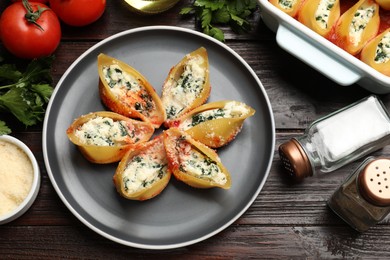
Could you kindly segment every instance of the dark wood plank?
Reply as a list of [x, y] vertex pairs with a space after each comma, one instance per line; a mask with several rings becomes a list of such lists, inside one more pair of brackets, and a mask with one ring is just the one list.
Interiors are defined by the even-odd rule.
[[[116, 243], [99, 235], [80, 222], [66, 207], [57, 194], [49, 179], [44, 162], [42, 148], [42, 124], [27, 129], [13, 121], [14, 135], [27, 143], [37, 157], [42, 174], [41, 188], [37, 200], [27, 213], [17, 220], [8, 224], [0, 226], [0, 259], [49, 259], [68, 258], [73, 259], [86, 258], [93, 259], [162, 258], [169, 258], [244, 259], [253, 258], [278, 259], [282, 258], [295, 259], [371, 258], [382, 259], [390, 258], [390, 217], [363, 234], [355, 232], [328, 208], [326, 202], [331, 195], [342, 182], [357, 166], [361, 159], [331, 173], [308, 178], [300, 183], [293, 182], [287, 178], [282, 168], [277, 151], [279, 145], [290, 138], [302, 134], [305, 128], [314, 120], [349, 104], [369, 94], [358, 85], [343, 87], [338, 85], [280, 48], [275, 41], [275, 35], [261, 22], [260, 9], [250, 18], [253, 29], [249, 34], [237, 35], [226, 26], [222, 27], [226, 35], [226, 44], [240, 55], [248, 63], [258, 76], [267, 91], [273, 110], [277, 135], [272, 167], [268, 178], [261, 192], [249, 209], [232, 225], [213, 237], [193, 245], [175, 249], [159, 251], [138, 249]], [[114, 34], [125, 30], [152, 25], [172, 25], [190, 29], [199, 30], [193, 17], [185, 18], [178, 15], [181, 8], [192, 1], [182, 0], [178, 5], [163, 14], [152, 16], [143, 16], [132, 13], [123, 5], [122, 1], [107, 1], [107, 10], [99, 21], [87, 27], [75, 28], [63, 25], [63, 37], [60, 45], [55, 54], [56, 58], [52, 71], [54, 87], [69, 67], [81, 54], [100, 41]], [[390, 157], [390, 147], [385, 147], [372, 155]], [[380, 96], [386, 107], [390, 108], [390, 98], [387, 94]], [[0, 1], [0, 12], [9, 2]]]
[[29, 259], [33, 256], [40, 259], [58, 259], [63, 258], [78, 259], [82, 258], [95, 259], [105, 259], [114, 257], [118, 259], [159, 257], [170, 258], [181, 258], [187, 254], [190, 258], [223, 259], [241, 258], [268, 259], [279, 259], [283, 258], [296, 259], [353, 258], [358, 257], [364, 259], [384, 259], [389, 257], [388, 246], [378, 241], [387, 241], [390, 230], [388, 226], [377, 227], [363, 234], [353, 233], [346, 227], [316, 227], [282, 226], [276, 227], [259, 225], [259, 226], [232, 227], [203, 242], [177, 249], [163, 250], [147, 250], [134, 248], [115, 243], [101, 236], [95, 234], [84, 226], [62, 227], [22, 227], [16, 228], [0, 227], [1, 236], [0, 241], [0, 259]]

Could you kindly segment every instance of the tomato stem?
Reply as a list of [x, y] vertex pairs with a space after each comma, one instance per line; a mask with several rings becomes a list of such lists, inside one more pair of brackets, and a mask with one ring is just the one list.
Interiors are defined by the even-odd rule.
[[28, 22], [32, 23], [37, 26], [40, 30], [44, 31], [44, 30], [37, 22], [41, 15], [44, 11], [48, 10], [48, 8], [41, 8], [38, 4], [38, 10], [36, 11], [34, 11], [28, 0], [22, 0], [23, 5], [25, 8], [27, 13], [26, 13], [25, 17]]

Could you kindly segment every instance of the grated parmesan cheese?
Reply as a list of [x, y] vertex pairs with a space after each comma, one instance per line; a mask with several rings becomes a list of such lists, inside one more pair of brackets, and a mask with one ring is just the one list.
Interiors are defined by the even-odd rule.
[[0, 216], [4, 215], [18, 207], [24, 200], [27, 196], [32, 186], [33, 178], [33, 167], [27, 155], [19, 148], [13, 144], [5, 141], [0, 140]]

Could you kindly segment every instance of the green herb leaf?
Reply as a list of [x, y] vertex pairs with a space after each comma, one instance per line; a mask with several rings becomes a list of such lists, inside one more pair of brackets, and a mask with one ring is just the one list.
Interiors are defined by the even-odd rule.
[[224, 38], [224, 34], [222, 30], [218, 28], [214, 27], [211, 30], [210, 28], [209, 35], [217, 39], [218, 40], [223, 42], [225, 40]]
[[51, 82], [51, 74], [50, 76], [51, 65], [54, 59], [54, 56], [50, 56], [50, 57], [32, 60], [27, 67], [25, 73], [23, 73], [23, 79], [21, 80], [32, 82], [30, 83]]
[[209, 9], [204, 9], [202, 10], [201, 19], [201, 24], [202, 28], [205, 28], [209, 26], [211, 22], [212, 16], [212, 11]]
[[16, 66], [13, 64], [2, 64], [0, 67], [0, 78], [3, 82], [7, 82], [9, 80], [17, 81], [18, 80], [22, 77], [22, 73], [21, 72], [17, 70]]
[[0, 120], [0, 135], [10, 134], [12, 132], [10, 128], [7, 126], [5, 122]]
[[30, 110], [29, 100], [25, 99], [25, 91], [21, 88], [12, 88], [6, 93], [0, 96], [0, 103], [5, 107], [20, 121], [27, 126], [33, 125], [37, 123], [35, 116], [33, 115], [33, 111]]
[[180, 12], [181, 15], [185, 15], [189, 14], [194, 11], [194, 8], [190, 7], [185, 7], [187, 8], [182, 8]]
[[194, 6], [206, 8], [211, 10], [212, 11], [218, 10], [224, 6], [226, 1], [224, 0], [197, 0], [194, 2]]
[[193, 15], [197, 18], [196, 21], [200, 21], [200, 25], [204, 33], [209, 35], [221, 41], [225, 40], [223, 31], [215, 27], [215, 24], [229, 25], [234, 32], [239, 33], [246, 32], [251, 29], [250, 22], [246, 19], [257, 9], [257, 0], [195, 0], [191, 7], [184, 7], [180, 12], [181, 15]]
[[[18, 120], [26, 126], [32, 126], [43, 120], [45, 112], [45, 106], [49, 101], [51, 94], [52, 96], [53, 89], [50, 84], [52, 80], [50, 72], [54, 56], [44, 58], [31, 60], [23, 73], [19, 71], [14, 64], [0, 64], [0, 81], [2, 85], [0, 85], [0, 112], [5, 112], [10, 113], [15, 116]], [[4, 121], [0, 121], [0, 133], [8, 131]]]
[[230, 20], [230, 14], [226, 7], [222, 7], [224, 8], [219, 9], [215, 12], [213, 17], [212, 18], [212, 22], [215, 23], [219, 23], [223, 24], [224, 23], [228, 23]]
[[39, 94], [40, 98], [41, 96], [45, 102], [48, 103], [53, 91], [53, 88], [48, 84], [33, 84], [31, 88], [32, 90], [38, 94]]

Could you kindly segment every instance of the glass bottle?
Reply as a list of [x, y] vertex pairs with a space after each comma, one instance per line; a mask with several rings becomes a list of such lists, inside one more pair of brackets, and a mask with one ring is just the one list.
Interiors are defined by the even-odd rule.
[[173, 7], [176, 3], [180, 1], [181, 0], [124, 0], [125, 3], [127, 3], [131, 10], [137, 13], [148, 15], [152, 15], [156, 14], [161, 13]]
[[328, 201], [328, 206], [341, 218], [357, 231], [361, 232], [365, 231], [385, 218], [390, 212], [390, 158], [379, 158], [369, 157], [356, 169], [334, 193]]
[[280, 145], [279, 150], [279, 154], [285, 169], [290, 176], [300, 179], [307, 177], [319, 172], [326, 173], [337, 169], [353, 161], [381, 148], [390, 143], [390, 120], [389, 115], [382, 102], [375, 95], [371, 95], [315, 121], [308, 127], [303, 135], [292, 139]]

